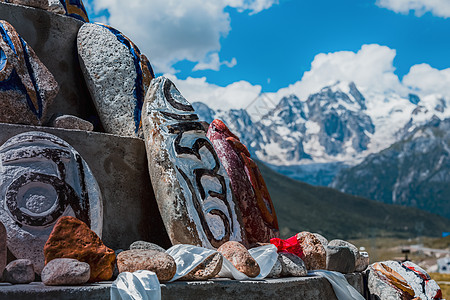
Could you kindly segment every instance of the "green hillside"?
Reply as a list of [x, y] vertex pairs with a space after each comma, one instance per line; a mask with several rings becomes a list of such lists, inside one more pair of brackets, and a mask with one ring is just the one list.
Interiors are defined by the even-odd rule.
[[414, 237], [418, 235], [431, 236], [440, 236], [442, 231], [450, 231], [450, 219], [446, 218], [413, 208], [386, 204], [346, 194], [330, 188], [313, 186], [291, 179], [272, 170], [259, 161], [259, 167], [270, 192], [278, 217], [282, 237], [286, 238], [301, 231], [319, 232], [329, 239], [339, 238], [346, 239], [364, 238], [377, 236], [405, 238]]

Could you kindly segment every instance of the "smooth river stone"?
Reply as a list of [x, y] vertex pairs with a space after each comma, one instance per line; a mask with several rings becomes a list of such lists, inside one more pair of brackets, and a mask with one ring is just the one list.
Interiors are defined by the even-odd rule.
[[87, 226], [87, 224], [74, 217], [68, 216], [60, 218], [54, 227], [44, 247], [45, 262], [46, 264], [57, 258], [72, 258], [82, 262], [87, 262], [90, 266], [90, 275], [89, 282], [95, 282], [109, 280], [113, 274], [115, 258], [115, 252], [111, 249], [105, 246], [99, 236]]
[[3, 272], [4, 268], [5, 269], [7, 262], [7, 234], [6, 229], [2, 222], [0, 222], [0, 282]]
[[158, 206], [168, 234], [173, 244], [190, 244], [207, 248], [216, 248], [228, 241], [238, 241], [246, 244], [245, 233], [243, 229], [241, 213], [238, 206], [234, 201], [230, 186], [230, 180], [217, 155], [211, 142], [207, 139], [205, 129], [199, 122], [194, 110], [169, 79], [162, 77], [153, 80], [145, 100], [143, 111], [143, 124], [150, 176]]
[[349, 247], [341, 246], [327, 246], [326, 249], [327, 254], [326, 261], [326, 268], [327, 270], [340, 272], [345, 274], [355, 272], [355, 257]]
[[245, 146], [240, 142], [239, 138], [232, 133], [221, 120], [216, 119], [210, 125], [207, 134], [213, 145], [216, 152], [230, 179], [232, 190], [241, 210], [244, 225], [248, 241], [251, 245], [260, 242], [269, 242], [271, 238], [279, 237], [279, 230], [276, 213], [267, 188], [258, 167], [254, 161], [250, 158], [250, 154]]
[[326, 267], [326, 251], [319, 239], [313, 234], [309, 232], [304, 231], [297, 234], [296, 236], [299, 243], [301, 247], [303, 252], [303, 256], [302, 258], [308, 270], [325, 269]]
[[5, 281], [14, 284], [27, 284], [33, 282], [35, 279], [35, 272], [33, 264], [30, 260], [26, 259], [18, 259], [9, 263], [6, 267], [3, 273], [3, 281]]
[[78, 53], [83, 74], [89, 90], [106, 132], [126, 136], [137, 136], [141, 125], [141, 112], [146, 92], [154, 75], [152, 68], [146, 56], [141, 54], [137, 46], [121, 33], [115, 29], [103, 24], [86, 23], [80, 29], [77, 37]]
[[140, 270], [148, 270], [156, 273], [159, 281], [168, 281], [173, 278], [176, 272], [176, 262], [170, 255], [166, 253], [153, 250], [135, 249], [131, 250], [124, 251], [118, 254], [117, 259], [117, 264], [119, 273], [126, 272], [134, 272]]
[[[355, 267], [353, 271], [350, 272], [356, 271], [362, 271], [361, 268], [362, 268], [362, 264], [364, 264], [364, 258], [362, 257], [361, 256], [359, 251], [357, 247], [349, 242], [343, 240], [337, 239], [330, 241], [328, 245], [330, 246], [347, 247], [350, 249], [353, 254], [355, 258]], [[357, 269], [358, 266], [358, 270]]]
[[32, 48], [23, 40], [12, 26], [7, 21], [0, 21], [0, 63], [0, 122], [33, 125], [42, 125], [46, 117], [46, 112], [59, 90], [58, 84], [52, 75], [39, 59]]
[[75, 259], [65, 258], [58, 258], [50, 261], [44, 268], [41, 274], [42, 282], [46, 285], [56, 286], [71, 285], [80, 285], [85, 283], [89, 281], [90, 275], [90, 267], [88, 263], [82, 262]]
[[97, 234], [101, 236], [103, 220], [102, 200], [99, 187], [93, 175], [85, 161], [75, 149], [63, 140], [53, 135], [42, 132], [27, 132], [15, 136], [7, 140], [0, 148], [0, 220], [6, 227], [8, 239], [8, 248], [15, 257], [30, 259], [33, 263], [38, 275], [44, 266], [44, 259], [43, 248], [57, 220], [62, 216], [75, 216], [89, 225]]
[[80, 130], [89, 131], [93, 131], [94, 127], [94, 125], [90, 122], [75, 116], [69, 115], [63, 115], [55, 118], [52, 123], [52, 127], [67, 129]]
[[254, 277], [258, 276], [260, 272], [260, 268], [257, 262], [250, 254], [246, 248], [241, 244], [234, 241], [230, 241], [225, 243], [216, 250], [221, 253], [224, 257], [232, 263], [237, 270], [243, 273], [249, 277]]
[[149, 250], [153, 250], [161, 252], [165, 252], [166, 250], [158, 245], [156, 245], [156, 244], [144, 241], [136, 241], [132, 243], [129, 248], [130, 250], [139, 249]]

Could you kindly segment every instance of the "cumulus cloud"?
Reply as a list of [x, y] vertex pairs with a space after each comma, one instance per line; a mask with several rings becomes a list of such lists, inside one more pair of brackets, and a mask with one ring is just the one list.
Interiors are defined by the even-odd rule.
[[204, 70], [208, 69], [218, 71], [222, 65], [226, 65], [230, 68], [234, 67], [237, 63], [237, 62], [236, 58], [234, 58], [230, 61], [220, 61], [220, 59], [218, 53], [212, 53], [207, 56], [206, 56], [204, 60], [196, 64], [192, 71], [203, 70]]
[[[212, 1], [194, 0], [154, 0], [150, 1], [134, 0], [91, 0], [87, 2], [87, 7], [97, 13], [104, 10], [108, 10], [109, 16], [107, 22], [112, 26], [118, 29], [133, 40], [143, 53], [148, 56], [156, 72], [175, 72], [172, 66], [178, 61], [185, 60], [203, 63], [197, 68], [208, 67], [206, 61], [216, 59], [220, 50], [220, 38], [227, 36], [231, 29], [230, 24], [230, 15], [225, 11], [225, 7], [232, 7], [242, 12], [246, 11], [250, 14], [257, 13], [276, 4], [277, 0], [216, 0]], [[216, 68], [223, 64], [233, 66], [235, 59], [230, 62], [216, 62], [209, 65]]]
[[186, 80], [177, 79], [175, 75], [165, 74], [165, 76], [172, 80], [177, 87], [186, 99], [191, 103], [199, 101], [205, 103], [210, 107], [216, 109], [245, 108], [249, 102], [256, 98], [260, 93], [262, 88], [258, 85], [253, 85], [246, 81], [238, 81], [224, 87], [221, 87], [207, 82], [205, 77], [197, 78], [188, 77]]
[[391, 10], [398, 13], [408, 14], [410, 11], [414, 11], [417, 16], [421, 16], [427, 12], [431, 12], [435, 16], [447, 18], [450, 17], [450, 1], [446, 0], [377, 0], [377, 5]]
[[443, 96], [450, 96], [450, 68], [445, 69], [441, 70], [436, 69], [427, 64], [419, 64], [411, 67], [411, 68], [408, 74], [403, 77], [403, 82], [406, 86], [419, 95], [424, 96], [430, 94], [440, 94]]

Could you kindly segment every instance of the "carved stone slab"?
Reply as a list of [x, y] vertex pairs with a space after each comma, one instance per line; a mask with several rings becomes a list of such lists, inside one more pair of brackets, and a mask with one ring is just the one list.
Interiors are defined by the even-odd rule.
[[47, 109], [58, 92], [58, 85], [52, 75], [40, 61], [32, 49], [19, 35], [14, 28], [7, 21], [0, 21], [0, 122], [9, 123], [15, 123], [37, 125], [41, 125], [46, 115]]
[[206, 137], [206, 133], [193, 108], [181, 94], [170, 80], [161, 77], [153, 80], [145, 100], [143, 111], [143, 125], [151, 180], [160, 212], [170, 238], [173, 244], [185, 243], [210, 248], [217, 248], [228, 240], [246, 242], [245, 233], [242, 228], [241, 215], [238, 207], [233, 200], [228, 176], [219, 159], [211, 143]]
[[40, 273], [44, 265], [43, 248], [56, 221], [62, 216], [74, 216], [88, 224], [100, 237], [102, 232], [103, 216], [102, 201], [100, 191], [96, 181], [88, 166], [75, 149], [63, 140], [51, 134], [40, 132], [27, 132], [15, 136], [6, 141], [0, 148], [0, 221], [6, 226], [8, 241], [8, 248], [15, 257], [29, 259], [34, 263], [36, 272]]
[[226, 170], [231, 180], [231, 185], [234, 195], [238, 202], [242, 215], [248, 241], [251, 245], [258, 242], [269, 242], [271, 238], [279, 237], [279, 229], [275, 210], [266, 186], [258, 167], [254, 161], [250, 158], [250, 154], [245, 146], [240, 142], [239, 138], [232, 133], [222, 121], [216, 119], [210, 124], [207, 135], [213, 144], [217, 154]]
[[154, 75], [152, 68], [146, 56], [141, 54], [137, 46], [121, 33], [113, 28], [99, 23], [93, 24], [86, 23], [81, 27], [77, 37], [78, 52], [84, 77], [106, 132], [116, 134], [128, 136], [135, 136], [140, 128], [141, 112], [145, 94]]

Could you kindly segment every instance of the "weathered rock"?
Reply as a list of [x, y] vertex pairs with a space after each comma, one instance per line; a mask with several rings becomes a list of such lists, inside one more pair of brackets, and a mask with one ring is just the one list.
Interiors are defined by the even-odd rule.
[[153, 250], [137, 249], [120, 252], [117, 258], [117, 265], [120, 273], [125, 272], [134, 272], [140, 270], [148, 270], [156, 273], [159, 281], [167, 281], [173, 278], [176, 272], [176, 265], [175, 261], [171, 256], [166, 253], [161, 252]]
[[360, 253], [357, 247], [354, 245], [346, 241], [338, 239], [336, 239], [329, 242], [329, 246], [331, 246], [348, 247], [352, 252], [355, 257], [355, 270], [358, 271], [363, 271], [360, 269], [362, 269], [365, 263], [365, 259], [361, 257]]
[[62, 14], [73, 17], [82, 21], [89, 22], [86, 11], [83, 4], [81, 0], [34, 0], [0, 0], [0, 2], [4, 2], [37, 8], [46, 10], [55, 13]]
[[207, 280], [215, 277], [220, 271], [222, 267], [223, 260], [223, 256], [219, 253], [215, 253], [209, 257], [190, 272], [178, 280]]
[[349, 247], [341, 246], [326, 246], [326, 268], [327, 270], [340, 272], [345, 274], [350, 273], [355, 271], [355, 257], [353, 253]]
[[137, 46], [121, 33], [115, 29], [103, 24], [87, 23], [80, 28], [77, 39], [78, 52], [84, 77], [106, 132], [128, 136], [133, 136], [137, 135], [140, 127], [142, 106], [146, 92], [154, 75], [151, 65], [145, 55], [141, 54]]
[[71, 129], [89, 131], [93, 131], [94, 127], [94, 126], [91, 122], [87, 121], [75, 116], [69, 115], [61, 115], [63, 116], [59, 116], [53, 120], [52, 125], [53, 127], [67, 129]]
[[161, 252], [165, 252], [166, 250], [158, 245], [156, 245], [156, 244], [144, 241], [136, 241], [132, 243], [129, 248], [131, 250], [137, 249], [152, 250]]
[[386, 261], [375, 263], [369, 266], [369, 272], [368, 285], [370, 293], [373, 297], [375, 296], [381, 299], [391, 299], [395, 300], [406, 299], [442, 299], [442, 293], [439, 287], [422, 268], [410, 262], [401, 263], [394, 261]]
[[1, 275], [2, 275], [7, 263], [7, 234], [6, 229], [2, 222], [0, 222], [0, 282], [1, 280]]
[[279, 278], [281, 275], [282, 270], [282, 266], [279, 255], [274, 265], [271, 270], [267, 276], [267, 278]]
[[326, 248], [328, 245], [328, 241], [325, 237], [318, 233], [313, 233], [316, 238], [321, 242], [324, 248]]
[[281, 275], [283, 277], [291, 277], [289, 276], [297, 277], [306, 276], [307, 274], [307, 270], [305, 265], [302, 259], [296, 255], [291, 253], [286, 252], [283, 252], [279, 253], [278, 259], [281, 263], [282, 268]]
[[258, 167], [254, 161], [250, 158], [250, 154], [245, 146], [240, 142], [239, 138], [232, 133], [221, 120], [216, 119], [210, 125], [207, 134], [207, 136], [211, 141], [218, 156], [230, 179], [232, 191], [236, 198], [241, 212], [248, 242], [251, 244], [259, 242], [269, 242], [271, 238], [279, 237], [279, 230], [276, 213], [267, 188]]
[[74, 217], [66, 216], [60, 218], [54, 227], [44, 247], [45, 262], [47, 263], [56, 258], [72, 258], [90, 264], [90, 275], [89, 282], [94, 282], [108, 280], [112, 277], [114, 268], [115, 254], [113, 250], [105, 246], [97, 234], [93, 231], [83, 222]]
[[15, 136], [7, 140], [0, 148], [0, 203], [0, 221], [6, 226], [8, 237], [8, 248], [15, 257], [29, 259], [33, 262], [35, 269], [38, 274], [42, 271], [44, 264], [43, 248], [55, 223], [59, 217], [67, 215], [75, 216], [89, 225], [97, 234], [101, 235], [103, 218], [102, 202], [100, 190], [94, 177], [87, 164], [73, 147], [61, 139], [51, 134], [40, 132], [27, 132]]
[[368, 253], [366, 252], [359, 252], [360, 256], [360, 258], [357, 262], [356, 269], [357, 272], [361, 272], [365, 270], [368, 266], [370, 263], [370, 258]]
[[56, 258], [47, 263], [42, 272], [41, 275], [42, 282], [46, 285], [56, 286], [65, 285], [80, 285], [85, 283], [89, 281], [90, 275], [90, 267], [88, 263], [82, 262], [75, 259], [65, 258]]
[[59, 90], [58, 84], [55, 80], [52, 75], [39, 59], [32, 48], [22, 39], [12, 25], [5, 21], [0, 21], [0, 35], [4, 37], [0, 41], [0, 52], [1, 56], [0, 65], [0, 122], [37, 125], [41, 125], [46, 118], [47, 108], [52, 102]]
[[3, 281], [5, 281], [14, 284], [27, 284], [34, 281], [35, 277], [35, 272], [33, 264], [30, 260], [26, 259], [19, 259], [11, 262], [7, 265], [3, 273]]
[[303, 260], [308, 270], [322, 269], [326, 269], [326, 253], [325, 249], [319, 239], [316, 238], [314, 234], [305, 231], [297, 234], [297, 239], [302, 248], [303, 254], [302, 260]]
[[241, 244], [237, 242], [233, 241], [229, 241], [220, 246], [217, 250], [219, 252], [228, 260], [232, 263], [237, 270], [243, 273], [249, 277], [256, 277], [260, 272], [260, 268], [258, 264], [254, 258], [250, 254], [246, 248]]
[[160, 212], [170, 238], [173, 244], [189, 244], [211, 248], [216, 248], [228, 241], [241, 241], [246, 244], [245, 235], [241, 225], [241, 214], [238, 207], [235, 203], [229, 185], [229, 178], [219, 160], [211, 142], [206, 138], [206, 133], [192, 107], [180, 93], [169, 79], [162, 77], [153, 80], [146, 97], [143, 112], [143, 125], [151, 180]]

